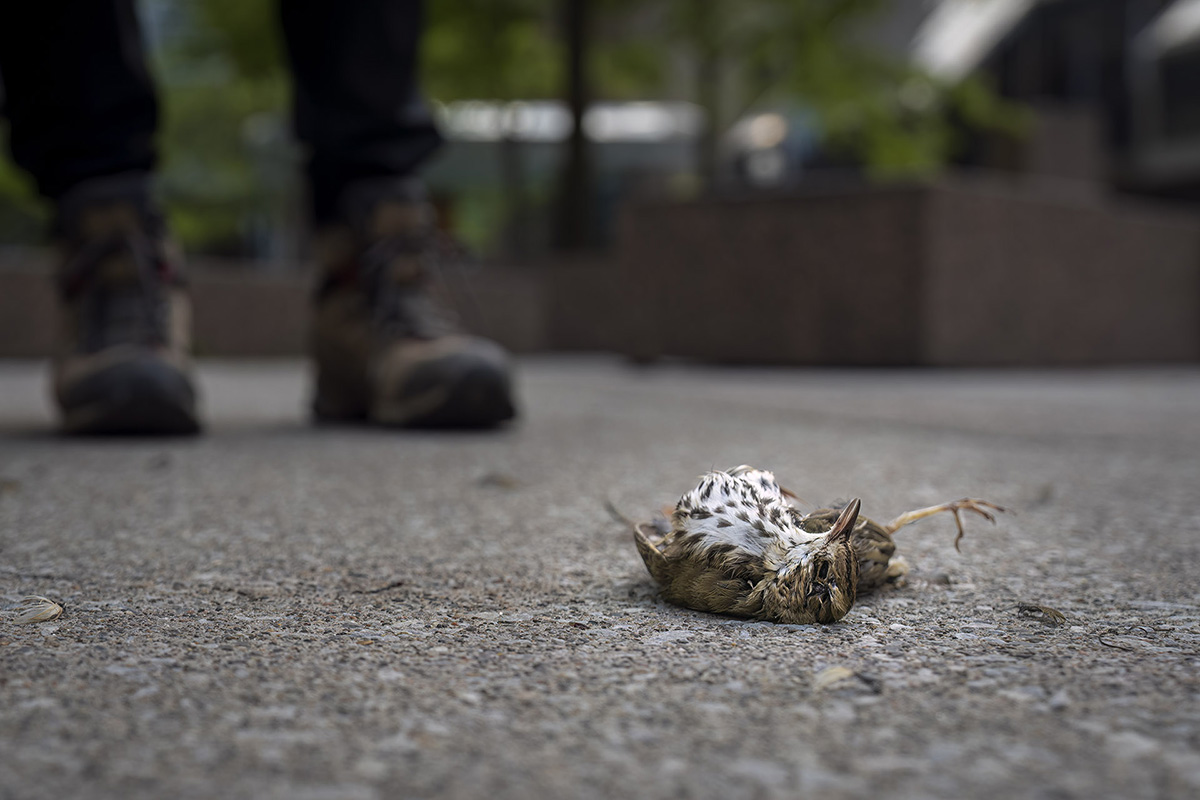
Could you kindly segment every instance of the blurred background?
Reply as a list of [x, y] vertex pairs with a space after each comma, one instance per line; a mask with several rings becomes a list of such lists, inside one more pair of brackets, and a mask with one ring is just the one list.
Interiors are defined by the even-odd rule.
[[[447, 266], [443, 290], [469, 324], [519, 351], [601, 350], [646, 360], [672, 355], [720, 362], [801, 364], [1010, 365], [1193, 362], [1200, 358], [1200, 22], [1200, 0], [429, 0], [422, 77], [448, 143], [426, 172], [456, 266]], [[173, 228], [191, 258], [200, 355], [258, 356], [302, 353], [308, 279], [301, 157], [289, 130], [288, 86], [273, 0], [143, 0], [139, 6], [163, 100], [162, 189]], [[51, 255], [43, 247], [47, 211], [9, 161], [0, 159], [0, 356], [41, 356], [52, 349]]]

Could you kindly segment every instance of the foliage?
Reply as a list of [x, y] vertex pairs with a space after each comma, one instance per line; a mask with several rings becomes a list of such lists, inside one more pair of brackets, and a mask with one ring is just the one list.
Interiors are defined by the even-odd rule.
[[[0, 158], [0, 242], [33, 242], [38, 240], [47, 223], [48, 215], [45, 205], [39, 201], [30, 179], [8, 160]], [[7, 126], [0, 125], [0, 146], [7, 153]]]
[[[276, 20], [276, 4], [270, 0], [198, 0], [179, 6], [169, 5], [169, 0], [153, 0], [180, 16], [166, 21], [166, 35], [154, 52], [154, 64], [162, 87], [161, 182], [173, 230], [192, 249], [243, 251], [254, 221], [275, 216], [271, 207], [279, 202], [278, 154], [259, 142], [261, 130], [285, 130], [289, 87]], [[284, 152], [282, 169], [288, 171], [296, 165]]]
[[[947, 87], [903, 64], [882, 57], [858, 36], [883, 0], [590, 0], [592, 46], [588, 62], [594, 99], [691, 99], [704, 107], [712, 122], [700, 173], [715, 165], [720, 135], [749, 110], [773, 107], [805, 108], [819, 124], [825, 150], [864, 165], [870, 174], [882, 176], [921, 174], [939, 169], [954, 154], [959, 126], [1014, 129], [1021, 117], [977, 79]], [[288, 83], [273, 0], [141, 0], [153, 39], [153, 65], [162, 90], [162, 180], [173, 226], [191, 249], [243, 250], [258, 226], [277, 224], [281, 205], [296, 202], [295, 151], [287, 147]], [[426, 92], [435, 100], [556, 98], [565, 90], [565, 62], [558, 15], [563, 0], [429, 0], [422, 58]], [[9, 164], [0, 165], [0, 237], [26, 236], [41, 217], [27, 182]], [[481, 242], [486, 228], [503, 225], [504, 187], [490, 186], [464, 201]], [[547, 187], [533, 184], [524, 189], [529, 202], [547, 202]]]
[[505, 100], [554, 98], [561, 93], [563, 56], [553, 23], [552, 5], [542, 0], [436, 0], [427, 4], [426, 30], [423, 37], [421, 69], [426, 93], [440, 101], [467, 99]]
[[[560, 33], [561, 0], [434, 0], [427, 4], [427, 25], [422, 44], [422, 72], [426, 93], [442, 102], [464, 99], [515, 100], [561, 98], [565, 81], [564, 65], [566, 57]], [[647, 20], [652, 24], [662, 15], [656, 12], [655, 3], [642, 0], [590, 0], [593, 46], [588, 66], [597, 99], [644, 99], [648, 93], [661, 89], [666, 54], [656, 37], [643, 35]]]
[[[144, 26], [152, 37], [151, 61], [160, 89], [161, 121], [159, 147], [161, 154], [160, 184], [174, 231], [190, 250], [243, 251], [253, 222], [271, 217], [280, 200], [273, 162], [266, 163], [251, 134], [264, 128], [283, 129], [287, 103], [287, 85], [273, 0], [192, 0], [183, 4], [169, 0], [143, 0]], [[28, 179], [7, 161], [0, 161], [0, 236], [9, 241], [37, 241], [44, 226], [47, 209], [34, 195]]]
[[977, 81], [947, 87], [896, 58], [883, 56], [861, 37], [863, 27], [883, 6], [879, 0], [663, 0], [670, 5], [672, 42], [689, 55], [695, 72], [696, 96], [714, 127], [708, 145], [715, 150], [719, 135], [754, 106], [798, 103], [816, 113], [826, 149], [863, 164], [871, 174], [882, 176], [922, 174], [940, 169], [955, 153], [959, 120], [977, 128], [1011, 127], [1017, 118], [1009, 107]]

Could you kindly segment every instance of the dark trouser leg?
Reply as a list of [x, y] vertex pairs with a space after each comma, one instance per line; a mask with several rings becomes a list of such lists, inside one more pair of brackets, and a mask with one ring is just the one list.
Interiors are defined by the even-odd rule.
[[312, 353], [317, 367], [314, 411], [320, 420], [362, 420], [392, 426], [480, 427], [500, 424], [515, 414], [507, 355], [496, 343], [462, 334], [438, 308], [430, 289], [431, 214], [413, 172], [441, 141], [416, 88], [415, 72], [422, 4], [416, 0], [279, 0], [296, 83], [296, 124], [298, 135], [311, 148], [309, 166], [318, 236], [315, 249], [322, 277], [315, 302]]
[[0, 0], [0, 75], [4, 82], [14, 161], [33, 176], [41, 193], [55, 202], [58, 212], [56, 235], [63, 255], [57, 278], [63, 330], [50, 374], [64, 429], [73, 433], [193, 434], [198, 428], [196, 397], [187, 358], [187, 299], [149, 194], [149, 175], [155, 164], [156, 96], [146, 67], [134, 0]]
[[416, 86], [416, 60], [423, 13], [420, 0], [280, 0], [281, 18], [295, 82], [295, 124], [298, 137], [309, 147], [309, 171], [316, 223], [331, 222], [338, 214], [338, 199], [349, 185], [357, 181], [408, 176], [442, 141]]
[[158, 115], [154, 88], [146, 68], [140, 30], [134, 11], [134, 0], [15, 0], [0, 3], [0, 73], [6, 92], [5, 112], [11, 124], [11, 149], [15, 162], [33, 176], [41, 193], [55, 200], [74, 186], [89, 179], [133, 172], [149, 173], [155, 162], [154, 134]]

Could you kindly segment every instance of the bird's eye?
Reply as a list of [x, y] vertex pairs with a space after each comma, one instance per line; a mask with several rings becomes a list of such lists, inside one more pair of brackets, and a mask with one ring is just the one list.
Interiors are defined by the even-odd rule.
[[818, 580], [824, 581], [828, 578], [829, 562], [823, 560], [818, 566], [816, 572], [816, 576]]

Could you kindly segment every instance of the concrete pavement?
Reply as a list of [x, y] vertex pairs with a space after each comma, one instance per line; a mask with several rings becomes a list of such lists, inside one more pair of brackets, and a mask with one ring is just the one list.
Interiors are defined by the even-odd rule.
[[[196, 440], [67, 440], [51, 434], [41, 365], [0, 363], [0, 608], [30, 593], [49, 596], [67, 607], [60, 620], [21, 626], [0, 617], [0, 797], [501, 797], [1195, 797], [1200, 787], [1200, 370], [1003, 372], [633, 369], [607, 359], [535, 359], [522, 362], [524, 422], [501, 433], [438, 434], [309, 427], [302, 411], [307, 379], [300, 363], [205, 363], [202, 375], [211, 430]], [[741, 622], [675, 608], [660, 602], [625, 529], [604, 509], [607, 502], [633, 517], [674, 502], [704, 470], [747, 462], [770, 469], [807, 501], [860, 496], [874, 518], [970, 494], [1017, 509], [994, 527], [972, 518], [958, 555], [950, 518], [927, 520], [896, 537], [912, 568], [908, 586], [860, 601], [838, 626], [789, 626]], [[1018, 604], [1056, 608], [1067, 620], [1056, 626]]]

